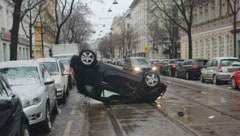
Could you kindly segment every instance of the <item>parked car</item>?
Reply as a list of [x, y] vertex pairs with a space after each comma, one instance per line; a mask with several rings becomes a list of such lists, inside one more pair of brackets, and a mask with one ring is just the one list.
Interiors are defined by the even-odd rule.
[[70, 67], [72, 67], [74, 71], [74, 75], [76, 80], [76, 85], [79, 92], [80, 93], [90, 97], [107, 103], [116, 102], [124, 102], [155, 101], [159, 97], [163, 96], [167, 88], [165, 84], [161, 83], [158, 74], [154, 72], [142, 72], [142, 74], [133, 75], [128, 72], [110, 65], [97, 61], [96, 55], [93, 51], [89, 50], [83, 50], [79, 56], [75, 56], [71, 59], [70, 63]]
[[51, 122], [51, 113], [56, 112], [58, 108], [56, 96], [56, 90], [54, 80], [50, 75], [43, 65], [34, 60], [19, 60], [15, 61], [8, 61], [0, 63], [0, 71], [3, 75], [8, 81], [13, 91], [13, 93], [19, 96], [21, 100], [23, 107], [24, 112], [28, 118], [30, 125], [39, 124], [43, 126], [46, 131], [50, 131], [51, 127], [52, 127]]
[[175, 71], [178, 65], [182, 63], [184, 60], [182, 59], [171, 59], [169, 60], [165, 63], [163, 65], [161, 69], [161, 74], [171, 76], [175, 76]]
[[130, 57], [128, 58], [127, 58], [124, 60], [123, 69], [124, 70], [129, 72], [133, 74], [138, 74], [142, 72], [148, 72], [152, 71], [153, 72], [157, 72], [157, 67], [153, 66], [153, 68], [147, 59], [143, 57]]
[[179, 64], [175, 71], [175, 77], [178, 77], [188, 79], [186, 80], [193, 79], [199, 79], [201, 71], [201, 70], [205, 65], [207, 63], [208, 59], [188, 59], [184, 60], [181, 64]]
[[12, 93], [11, 87], [9, 86], [8, 82], [4, 79], [2, 75], [0, 73], [0, 135], [3, 136], [30, 136], [29, 127], [29, 123], [27, 118], [23, 110], [21, 102], [18, 96]]
[[239, 89], [240, 87], [240, 70], [236, 70], [238, 71], [233, 71], [230, 78], [230, 85], [232, 89]]
[[159, 72], [159, 67], [160, 59], [149, 59], [149, 63], [150, 63], [152, 67], [156, 67], [157, 70], [155, 71]]
[[68, 81], [68, 86], [70, 89], [74, 86], [75, 82], [75, 81], [71, 73], [70, 66], [70, 59], [66, 58], [63, 58], [59, 59], [59, 62], [63, 64], [64, 65], [65, 73], [66, 75], [67, 73]]
[[58, 98], [59, 102], [66, 103], [66, 98], [69, 93], [68, 78], [69, 71], [65, 71], [64, 65], [61, 63], [60, 63], [59, 59], [55, 58], [40, 58], [36, 60], [40, 62], [45, 66], [45, 67], [48, 71], [53, 79], [54, 79], [57, 90], [57, 100]]
[[232, 72], [238, 70], [240, 67], [240, 66], [236, 65], [232, 65], [236, 62], [240, 62], [240, 60], [238, 58], [232, 57], [216, 57], [211, 59], [207, 62], [205, 67], [201, 69], [201, 73], [200, 78], [201, 82], [205, 82], [207, 80], [211, 81], [215, 84], [219, 84], [223, 82], [229, 82], [230, 77]]
[[158, 65], [159, 73], [163, 73], [163, 69], [162, 71], [164, 64], [167, 64], [169, 60], [170, 59], [162, 59], [158, 62], [160, 63]]

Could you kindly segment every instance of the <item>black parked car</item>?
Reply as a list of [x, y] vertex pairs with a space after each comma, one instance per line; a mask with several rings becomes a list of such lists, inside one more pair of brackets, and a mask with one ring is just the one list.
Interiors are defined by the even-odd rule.
[[183, 63], [179, 65], [176, 69], [175, 73], [175, 77], [178, 77], [188, 79], [186, 80], [193, 79], [199, 79], [201, 71], [201, 70], [207, 62], [209, 60], [205, 59], [188, 59], [184, 61], [183, 62]]
[[157, 73], [152, 72], [148, 72], [136, 75], [132, 74], [128, 72], [110, 65], [97, 61], [96, 55], [93, 51], [89, 50], [85, 50], [80, 52], [79, 56], [75, 56], [71, 59], [70, 66], [74, 72], [74, 76], [76, 80], [76, 85], [79, 92], [80, 93], [90, 97], [107, 103], [116, 102], [150, 102], [154, 101], [165, 93], [166, 89], [166, 85], [160, 82], [160, 79]]
[[161, 69], [161, 74], [170, 76], [174, 76], [175, 75], [175, 71], [179, 64], [180, 64], [185, 60], [181, 59], [171, 59], [169, 60], [163, 64], [162, 68]]
[[11, 93], [11, 89], [10, 87], [4, 78], [0, 75], [0, 136], [30, 136], [29, 130], [28, 127], [29, 125], [28, 120], [23, 111], [20, 99], [19, 98], [19, 97]]

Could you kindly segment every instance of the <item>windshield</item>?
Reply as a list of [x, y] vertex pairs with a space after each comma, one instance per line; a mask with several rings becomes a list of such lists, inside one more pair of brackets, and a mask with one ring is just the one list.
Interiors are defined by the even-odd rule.
[[142, 58], [134, 58], [136, 59], [132, 59], [132, 64], [135, 65], [148, 65], [149, 63], [146, 59]]
[[66, 71], [69, 71], [70, 60], [59, 60], [59, 62], [63, 64]]
[[2, 73], [7, 79], [9, 83], [9, 85], [14, 86], [29, 85], [33, 85], [40, 84], [40, 79], [39, 74], [37, 68], [38, 67], [16, 67], [12, 68], [6, 68], [0, 69], [0, 73]]
[[233, 62], [240, 62], [238, 59], [225, 59], [221, 60], [220, 64], [221, 62], [221, 66], [231, 66]]
[[43, 64], [47, 70], [50, 74], [51, 75], [58, 75], [59, 73], [58, 66], [56, 62], [43, 62]]

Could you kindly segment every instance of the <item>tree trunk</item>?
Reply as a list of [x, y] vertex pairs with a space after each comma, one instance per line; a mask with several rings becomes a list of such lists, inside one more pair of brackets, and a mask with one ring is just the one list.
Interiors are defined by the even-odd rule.
[[61, 27], [60, 29], [58, 26], [56, 34], [55, 44], [59, 44], [61, 42], [59, 41], [60, 39]]
[[191, 26], [190, 24], [188, 31], [189, 29], [188, 34], [188, 44], [189, 42], [188, 48], [188, 53], [189, 51], [188, 55], [189, 54], [188, 58], [191, 59], [192, 59], [192, 39], [191, 30]]
[[20, 15], [21, 11], [21, 7], [23, 0], [16, 0], [15, 2], [14, 9], [13, 18], [13, 22], [11, 30], [11, 38], [10, 53], [10, 60], [17, 60], [17, 55], [18, 39], [19, 27], [21, 19], [20, 20], [21, 13]]

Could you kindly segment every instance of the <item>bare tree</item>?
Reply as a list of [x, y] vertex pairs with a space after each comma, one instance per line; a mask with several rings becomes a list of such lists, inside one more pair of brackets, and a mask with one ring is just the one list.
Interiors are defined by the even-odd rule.
[[[55, 0], [55, 15], [56, 27], [56, 31], [55, 44], [59, 44], [60, 40], [61, 30], [63, 26], [66, 22], [72, 13], [74, 2], [76, 0]], [[70, 1], [70, 6], [69, 4]]]
[[240, 9], [239, 2], [239, 0], [227, 0], [229, 6], [228, 6], [230, 9], [230, 11], [233, 16], [233, 36], [234, 50], [233, 48], [234, 53], [234, 57], [238, 57], [236, 55], [236, 45], [237, 47], [236, 40], [237, 26], [237, 15]]
[[10, 55], [10, 60], [17, 60], [17, 52], [18, 42], [18, 38], [20, 23], [23, 18], [28, 12], [34, 8], [40, 3], [44, 0], [40, 1], [39, 1], [34, 4], [33, 5], [32, 7], [24, 9], [23, 11], [22, 9], [22, 5], [24, 0], [12, 0], [13, 4], [14, 4], [13, 21], [11, 31], [11, 38]]
[[[194, 6], [197, 4], [197, 0], [173, 0], [170, 2], [163, 0], [151, 0], [159, 11], [164, 14], [164, 16], [168, 19], [169, 19], [180, 28], [185, 32], [187, 33], [188, 37], [188, 58], [192, 58], [192, 28], [193, 10]], [[172, 15], [172, 10], [168, 10], [172, 8], [176, 8], [178, 10], [179, 16], [177, 20]]]

